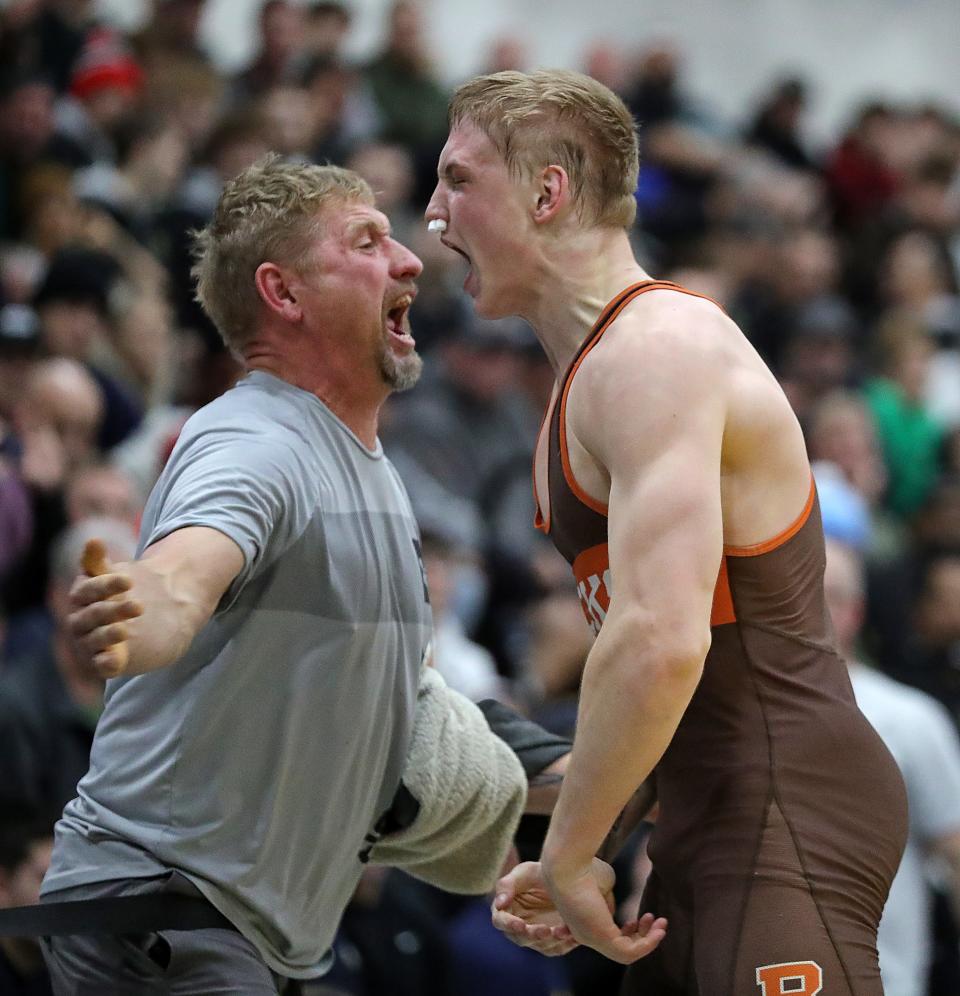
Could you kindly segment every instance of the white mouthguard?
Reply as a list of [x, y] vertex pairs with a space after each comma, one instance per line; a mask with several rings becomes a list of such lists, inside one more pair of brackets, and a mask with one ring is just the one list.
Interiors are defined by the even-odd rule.
[[448, 224], [442, 219], [434, 219], [429, 222], [427, 226], [428, 233], [429, 232], [445, 233]]

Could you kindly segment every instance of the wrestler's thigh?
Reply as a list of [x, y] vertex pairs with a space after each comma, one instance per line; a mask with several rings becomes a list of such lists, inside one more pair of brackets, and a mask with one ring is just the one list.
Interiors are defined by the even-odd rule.
[[700, 895], [694, 929], [694, 955], [700, 996], [782, 996], [785, 992], [795, 996], [883, 996], [874, 938], [867, 927], [856, 928], [847, 917], [842, 925], [819, 909], [809, 889], [794, 884], [759, 880], [753, 882], [743, 907], [736, 901], [735, 891], [729, 890], [726, 899], [718, 889], [713, 900]]

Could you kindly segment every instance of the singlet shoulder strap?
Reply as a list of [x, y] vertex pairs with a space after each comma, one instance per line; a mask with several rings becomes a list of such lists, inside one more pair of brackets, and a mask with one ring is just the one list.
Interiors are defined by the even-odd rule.
[[562, 469], [567, 485], [580, 502], [601, 515], [607, 516], [608, 506], [595, 500], [582, 489], [576, 480], [570, 463], [566, 427], [566, 407], [570, 386], [577, 371], [589, 352], [600, 340], [605, 332], [630, 302], [642, 294], [654, 290], [670, 290], [692, 294], [673, 282], [649, 280], [634, 284], [626, 288], [605, 307], [568, 368], [563, 380], [557, 405], [559, 425], [559, 445]]

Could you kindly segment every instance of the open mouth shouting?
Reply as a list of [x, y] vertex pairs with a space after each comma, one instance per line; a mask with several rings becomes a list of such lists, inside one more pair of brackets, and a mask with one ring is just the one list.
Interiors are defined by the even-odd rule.
[[468, 254], [458, 246], [441, 235], [440, 241], [443, 245], [457, 254], [466, 261], [469, 269], [463, 284], [464, 290], [474, 297], [477, 289], [476, 283], [477, 283], [473, 266], [472, 260]]
[[392, 345], [404, 353], [414, 350], [415, 342], [410, 330], [408, 313], [415, 297], [415, 292], [408, 292], [397, 298], [394, 302], [386, 311], [385, 325]]

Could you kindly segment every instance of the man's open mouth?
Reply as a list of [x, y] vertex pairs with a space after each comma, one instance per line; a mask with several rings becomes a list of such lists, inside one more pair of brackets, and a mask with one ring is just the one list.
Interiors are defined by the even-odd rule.
[[413, 342], [412, 338], [406, 326], [406, 317], [413, 300], [413, 294], [406, 294], [400, 298], [386, 311], [386, 326], [388, 331], [397, 338], [405, 342]]

